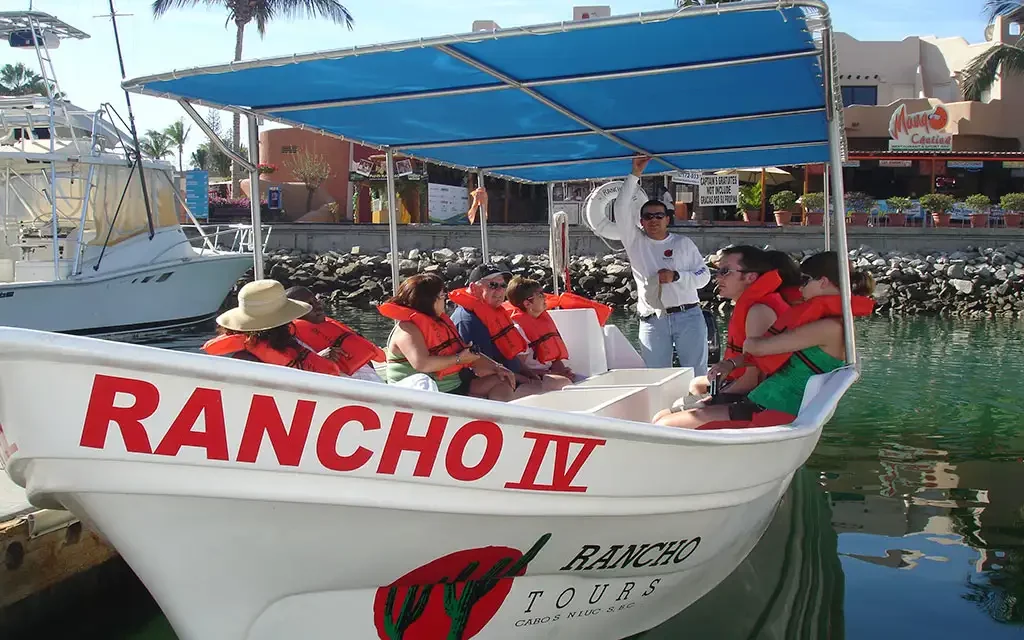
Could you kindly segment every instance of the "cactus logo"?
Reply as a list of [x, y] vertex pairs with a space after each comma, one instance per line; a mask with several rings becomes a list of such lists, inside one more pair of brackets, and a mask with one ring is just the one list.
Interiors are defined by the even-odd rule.
[[544, 535], [525, 553], [513, 548], [501, 546], [482, 547], [454, 552], [414, 569], [387, 586], [377, 590], [373, 605], [374, 621], [380, 640], [468, 640], [480, 632], [499, 611], [511, 589], [514, 578], [524, 574], [528, 566], [551, 537], [550, 533]]

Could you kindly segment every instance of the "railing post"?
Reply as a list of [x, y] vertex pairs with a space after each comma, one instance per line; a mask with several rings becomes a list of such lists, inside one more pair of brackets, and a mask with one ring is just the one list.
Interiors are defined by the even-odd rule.
[[393, 294], [397, 294], [399, 283], [399, 267], [397, 225], [397, 209], [395, 184], [394, 151], [389, 146], [386, 150], [386, 181], [388, 201], [389, 227], [389, 233], [391, 253], [392, 288]]
[[[481, 223], [481, 251], [483, 264], [489, 262], [489, 249], [487, 228], [488, 208], [488, 204], [481, 204], [479, 212]], [[484, 188], [484, 175], [483, 171], [478, 171], [478, 188]]]
[[258, 158], [259, 132], [257, 117], [253, 115], [247, 115], [249, 146], [248, 153], [249, 159], [250, 197], [250, 206], [252, 221], [252, 240], [254, 271], [254, 280], [264, 279], [264, 268], [259, 176], [258, 166], [259, 162]]

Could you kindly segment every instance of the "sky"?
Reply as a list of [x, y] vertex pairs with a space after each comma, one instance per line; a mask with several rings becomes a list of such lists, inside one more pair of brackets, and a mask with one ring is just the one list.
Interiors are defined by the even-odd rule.
[[[243, 59], [260, 58], [467, 32], [474, 20], [491, 19], [503, 28], [572, 19], [572, 6], [592, 3], [568, 0], [342, 0], [354, 19], [353, 31], [326, 21], [300, 19], [270, 23], [262, 41], [252, 24], [245, 31]], [[231, 61], [233, 56], [235, 25], [225, 25], [226, 10], [216, 7], [177, 9], [156, 20], [151, 13], [151, 0], [114, 0], [127, 78]], [[91, 110], [108, 101], [127, 120], [127, 113], [111, 23], [108, 17], [108, 0], [0, 0], [0, 11], [32, 9], [49, 13], [92, 36], [87, 40], [67, 40], [51, 54], [60, 86], [74, 104]], [[986, 21], [983, 14], [983, 0], [831, 0], [830, 5], [836, 29], [861, 40], [899, 40], [911, 35], [962, 36], [972, 43], [981, 42]], [[148, 129], [161, 129], [180, 117], [191, 123], [178, 104], [166, 99], [130, 94], [140, 137]], [[613, 0], [608, 3], [613, 15], [668, 9], [675, 5], [672, 0]], [[0, 64], [23, 62], [38, 71], [34, 50], [0, 49]], [[185, 155], [186, 166], [191, 152], [205, 137], [193, 124]], [[230, 126], [230, 113], [221, 117], [224, 127]], [[246, 139], [244, 119], [242, 141]]]

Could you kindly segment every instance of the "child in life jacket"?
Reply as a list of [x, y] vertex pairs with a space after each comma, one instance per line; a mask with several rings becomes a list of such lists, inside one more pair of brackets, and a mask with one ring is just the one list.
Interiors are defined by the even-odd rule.
[[[742, 354], [737, 360], [739, 365], [753, 364], [766, 374], [766, 378], [738, 402], [686, 410], [668, 409], [655, 414], [653, 421], [658, 425], [705, 430], [776, 426], [790, 424], [800, 410], [806, 385], [811, 376], [826, 373], [845, 366], [845, 341], [839, 285], [839, 258], [835, 251], [817, 253], [803, 261], [801, 291], [804, 301], [783, 313], [770, 329], [766, 337], [746, 336]], [[870, 296], [874, 288], [874, 281], [868, 272], [853, 271], [851, 275], [851, 305], [854, 316], [868, 316], [873, 311], [874, 303]]]
[[238, 292], [238, 306], [221, 314], [216, 320], [218, 326], [218, 336], [206, 342], [202, 348], [205, 353], [232, 358], [278, 365], [337, 376], [341, 374], [337, 364], [319, 355], [295, 339], [291, 322], [310, 312], [311, 306], [307, 303], [290, 300], [281, 284], [275, 280], [263, 279], [248, 283]]
[[369, 381], [383, 382], [371, 362], [385, 362], [386, 356], [382, 349], [344, 324], [327, 316], [322, 305], [313, 293], [304, 287], [290, 287], [286, 292], [288, 298], [309, 304], [312, 308], [307, 314], [293, 322], [295, 336], [299, 342], [338, 365], [342, 375]]
[[515, 276], [509, 283], [506, 293], [506, 299], [513, 308], [511, 319], [527, 342], [527, 348], [521, 355], [524, 367], [546, 378], [545, 389], [559, 389], [583, 378], [575, 375], [565, 362], [568, 357], [567, 348], [553, 320], [547, 310], [547, 304], [542, 285], [536, 280]]

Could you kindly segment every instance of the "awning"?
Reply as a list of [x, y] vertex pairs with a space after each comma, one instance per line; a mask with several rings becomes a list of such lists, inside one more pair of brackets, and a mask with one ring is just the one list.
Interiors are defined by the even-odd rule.
[[656, 156], [647, 171], [654, 174], [687, 169], [712, 170], [739, 167], [820, 163], [829, 161], [825, 89], [818, 32], [826, 22], [825, 5], [818, 0], [754, 0], [584, 21], [506, 29], [199, 68], [124, 81], [127, 90], [219, 108], [230, 108], [378, 148], [389, 147], [422, 160], [529, 182], [600, 179], [626, 175], [637, 152]]

